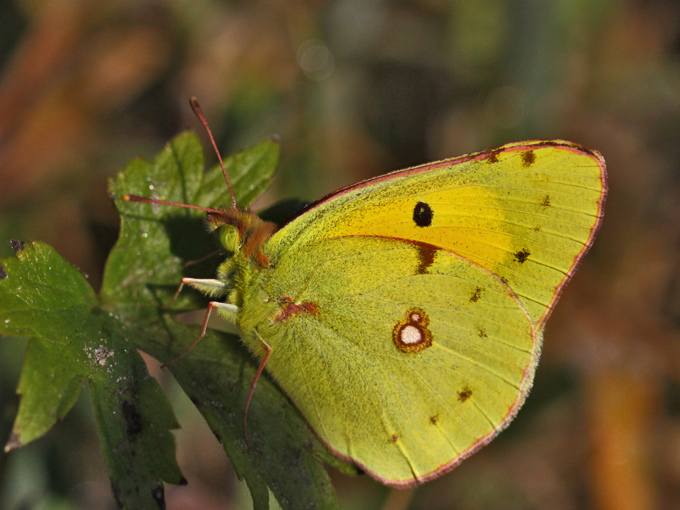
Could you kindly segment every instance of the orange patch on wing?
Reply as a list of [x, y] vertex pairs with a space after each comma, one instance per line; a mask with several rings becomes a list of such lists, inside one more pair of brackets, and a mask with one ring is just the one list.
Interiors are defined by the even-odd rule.
[[283, 321], [294, 315], [304, 312], [308, 313], [314, 316], [318, 316], [318, 307], [316, 303], [310, 302], [295, 303], [290, 297], [283, 297], [278, 301], [283, 306], [273, 321], [278, 322]]

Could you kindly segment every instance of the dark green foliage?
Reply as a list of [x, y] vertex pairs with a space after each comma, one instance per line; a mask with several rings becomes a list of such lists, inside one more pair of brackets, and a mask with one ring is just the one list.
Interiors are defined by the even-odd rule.
[[[101, 294], [97, 297], [85, 278], [47, 245], [29, 242], [12, 257], [0, 261], [0, 334], [30, 338], [19, 388], [21, 402], [8, 449], [19, 447], [45, 434], [74, 405], [84, 380], [88, 382], [102, 446], [115, 495], [124, 508], [163, 508], [163, 483], [184, 483], [175, 459], [175, 443], [170, 430], [179, 426], [157, 381], [149, 375], [137, 348], [165, 363], [177, 358], [197, 335], [201, 326], [176, 321], [179, 312], [204, 308], [208, 302], [196, 292], [187, 290], [167, 309], [181, 276], [213, 277], [219, 256], [185, 267], [186, 263], [204, 258], [217, 248], [203, 226], [203, 212], [173, 207], [123, 202], [120, 197], [126, 193], [209, 207], [232, 203], [219, 167], [204, 173], [203, 152], [196, 137], [188, 132], [176, 138], [153, 163], [136, 160], [110, 184], [110, 192], [122, 216], [121, 235], [107, 262]], [[256, 508], [268, 508], [268, 488], [284, 508], [334, 508], [336, 498], [319, 458], [343, 467], [327, 453], [281, 391], [266, 377], [261, 377], [248, 414], [248, 445], [243, 432], [244, 405], [258, 365], [235, 336], [210, 330], [189, 355], [170, 366], [174, 376], [218, 437], [238, 473], [248, 484]], [[278, 159], [278, 144], [267, 140], [225, 161], [239, 206], [244, 208], [268, 185]]]

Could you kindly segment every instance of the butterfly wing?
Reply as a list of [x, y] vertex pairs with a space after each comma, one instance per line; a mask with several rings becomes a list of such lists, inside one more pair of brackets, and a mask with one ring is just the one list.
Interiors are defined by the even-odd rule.
[[557, 141], [533, 141], [516, 143], [470, 155], [400, 171], [356, 184], [338, 191], [312, 205], [277, 233], [268, 245], [276, 258], [288, 251], [296, 252], [314, 239], [356, 235], [370, 235], [418, 241], [451, 251], [486, 268], [503, 279], [516, 294], [535, 323], [544, 324], [561, 291], [590, 245], [601, 221], [606, 190], [606, 173], [604, 160], [598, 153], [569, 142]]
[[[305, 246], [305, 257], [283, 257], [265, 280], [246, 294], [240, 317], [245, 342], [262, 356], [261, 340], [273, 349], [266, 368], [293, 401], [325, 444], [336, 454], [350, 460], [381, 481], [396, 486], [408, 486], [442, 474], [496, 435], [510, 421], [530, 387], [540, 343], [531, 321], [510, 289], [488, 270], [445, 250], [437, 250], [424, 272], [421, 244], [362, 235], [319, 240]], [[262, 320], [263, 296], [278, 297], [279, 306], [269, 306], [269, 317]]]
[[545, 322], [562, 288], [589, 247], [602, 216], [602, 206], [606, 192], [604, 160], [595, 152], [566, 142], [535, 141], [512, 144], [493, 150], [393, 173], [345, 188], [309, 207], [271, 237], [264, 249], [272, 265], [247, 284], [239, 317], [244, 343], [262, 357], [264, 340], [273, 348], [267, 367], [328, 447], [339, 455], [351, 459], [384, 483], [406, 486], [442, 474], [496, 435], [514, 415], [531, 385]]

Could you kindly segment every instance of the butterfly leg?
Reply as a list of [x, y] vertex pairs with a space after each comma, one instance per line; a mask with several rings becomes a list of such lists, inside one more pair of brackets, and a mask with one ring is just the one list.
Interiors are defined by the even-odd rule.
[[170, 301], [170, 302], [163, 306], [164, 309], [170, 308], [174, 303], [183, 289], [184, 285], [187, 284], [195, 288], [201, 292], [209, 296], [216, 297], [224, 295], [227, 285], [222, 281], [214, 279], [206, 279], [182, 278], [177, 290]]
[[215, 301], [211, 301], [208, 306], [201, 331], [199, 335], [182, 354], [161, 366], [163, 368], [169, 366], [187, 355], [193, 348], [205, 335], [207, 330], [210, 316], [214, 308], [216, 309], [226, 318], [235, 320], [238, 313], [238, 307], [232, 304]]
[[256, 386], [270, 356], [272, 351], [271, 347], [259, 334], [256, 329], [254, 330], [266, 352], [260, 364], [257, 372], [251, 383], [251, 387], [247, 399], [244, 411], [243, 428], [246, 444], [250, 447], [247, 436], [247, 418], [250, 405]]

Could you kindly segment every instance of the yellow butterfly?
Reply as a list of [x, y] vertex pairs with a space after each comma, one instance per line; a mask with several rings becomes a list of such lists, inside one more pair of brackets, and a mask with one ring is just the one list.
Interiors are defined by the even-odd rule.
[[[450, 470], [497, 435], [514, 417], [531, 387], [547, 319], [566, 284], [591, 245], [602, 218], [606, 189], [606, 165], [599, 153], [566, 141], [527, 141], [391, 173], [338, 190], [306, 208], [280, 227], [233, 207], [207, 210], [209, 223], [230, 255], [220, 266], [216, 280], [183, 279], [186, 283], [222, 301], [211, 301], [203, 328], [212, 309], [240, 327], [243, 342], [260, 361], [260, 373], [266, 368], [331, 452], [349, 461], [386, 485], [405, 487], [425, 482]], [[166, 203], [127, 195], [126, 200]]]

